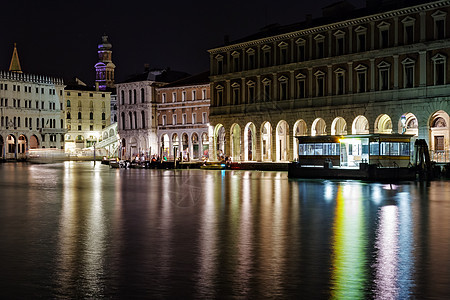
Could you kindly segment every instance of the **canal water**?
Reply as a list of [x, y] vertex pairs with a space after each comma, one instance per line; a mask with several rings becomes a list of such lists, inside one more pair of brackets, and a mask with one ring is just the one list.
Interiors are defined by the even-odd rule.
[[450, 181], [435, 181], [428, 183], [383, 184], [354, 181], [306, 180], [288, 179], [285, 172], [193, 170], [162, 170], [112, 169], [102, 164], [68, 162], [54, 165], [0, 164], [0, 298], [139, 298], [184, 299], [241, 298], [268, 299], [273, 298], [334, 299], [448, 299], [450, 292]]

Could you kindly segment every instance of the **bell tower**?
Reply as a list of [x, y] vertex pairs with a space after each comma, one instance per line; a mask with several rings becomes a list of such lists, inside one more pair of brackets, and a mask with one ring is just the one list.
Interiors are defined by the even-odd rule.
[[106, 88], [114, 88], [114, 72], [115, 66], [112, 62], [112, 45], [108, 40], [108, 36], [104, 35], [102, 37], [102, 42], [98, 46], [98, 57], [99, 63], [95, 64], [96, 74], [96, 82], [98, 85], [100, 90], [106, 90]]

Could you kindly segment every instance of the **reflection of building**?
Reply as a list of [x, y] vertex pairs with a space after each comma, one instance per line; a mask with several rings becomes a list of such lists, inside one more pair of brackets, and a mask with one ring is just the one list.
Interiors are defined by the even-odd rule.
[[209, 76], [209, 72], [205, 72], [200, 74], [185, 78], [169, 84], [157, 89], [158, 101], [157, 107], [158, 123], [158, 129], [159, 155], [173, 158], [176, 150], [178, 156], [182, 151], [184, 159], [198, 159], [204, 156], [208, 156], [209, 146], [208, 130], [209, 124], [208, 120], [210, 99]]
[[102, 130], [110, 124], [110, 92], [101, 91], [97, 88], [89, 87], [80, 80], [76, 78], [73, 82], [68, 83], [64, 92], [65, 96], [64, 100], [66, 105], [66, 122], [68, 131], [65, 137], [65, 147], [66, 151], [75, 151], [75, 149], [81, 149], [92, 146], [102, 139]]
[[47, 148], [54, 148], [63, 149], [64, 121], [62, 117], [62, 98], [64, 86], [62, 79], [47, 77], [47, 76], [27, 74], [22, 73], [19, 61], [16, 47], [15, 46], [9, 72], [0, 72], [0, 158], [11, 159], [24, 159], [28, 149]]
[[[405, 132], [427, 140], [434, 153], [447, 154], [450, 148], [449, 117], [450, 108], [448, 95], [450, 79], [447, 60], [450, 54], [450, 29], [447, 15], [450, 11], [450, 2], [438, 1], [406, 7], [399, 7], [405, 1], [367, 0], [367, 8], [355, 10], [345, 1], [323, 8], [323, 17], [287, 26], [268, 27], [252, 36], [209, 50], [211, 65], [211, 99], [210, 120], [212, 127], [211, 148], [214, 152], [223, 151], [235, 159], [254, 161], [289, 161], [298, 155], [295, 135], [330, 135]], [[409, 1], [410, 5], [416, 4], [425, 1]]]
[[173, 71], [168, 69], [160, 70], [149, 70], [147, 67], [143, 73], [132, 76], [127, 80], [116, 85], [118, 98], [118, 106], [119, 132], [121, 139], [122, 152], [120, 156], [130, 158], [142, 152], [153, 154], [158, 154], [158, 143], [156, 133], [157, 126], [156, 105], [156, 88], [160, 87], [166, 84], [180, 79], [187, 76], [187, 73]]

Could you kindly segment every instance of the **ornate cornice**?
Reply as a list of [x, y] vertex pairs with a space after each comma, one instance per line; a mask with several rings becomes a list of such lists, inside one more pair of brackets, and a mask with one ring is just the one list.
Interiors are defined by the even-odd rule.
[[448, 6], [450, 5], [450, 0], [443, 0], [400, 9], [395, 10], [348, 20], [329, 24], [310, 28], [264, 38], [225, 46], [207, 50], [211, 54], [216, 54], [220, 52], [225, 52], [238, 49], [255, 46], [263, 44], [276, 42], [292, 38], [297, 38], [311, 34], [316, 34], [320, 32], [331, 30], [336, 30], [352, 26], [383, 20], [389, 18], [398, 17], [410, 14], [417, 13], [424, 11], [428, 11]]

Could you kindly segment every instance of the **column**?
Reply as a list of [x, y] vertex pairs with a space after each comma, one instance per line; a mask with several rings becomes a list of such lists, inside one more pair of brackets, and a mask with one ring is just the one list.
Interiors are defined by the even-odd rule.
[[425, 87], [427, 82], [427, 78], [426, 59], [426, 51], [419, 51], [419, 63], [420, 81], [419, 86], [421, 87]]
[[327, 80], [328, 86], [327, 96], [332, 96], [332, 65], [327, 65], [328, 72], [327, 76]]
[[424, 42], [426, 39], [426, 13], [423, 11], [422, 11], [419, 13], [420, 17], [420, 42]]
[[352, 45], [353, 39], [353, 37], [352, 26], [348, 26], [348, 35], [349, 47], [348, 52], [350, 55], [353, 51]]
[[314, 97], [313, 96], [313, 79], [312, 68], [308, 68], [308, 96], [307, 94], [308, 98]]
[[371, 39], [370, 50], [373, 50], [374, 48], [375, 32], [375, 24], [373, 21], [370, 23], [371, 31]]
[[399, 28], [398, 23], [398, 17], [394, 17], [394, 46], [398, 46], [398, 32]]
[[393, 55], [394, 61], [394, 89], [398, 89], [399, 87], [399, 56], [397, 55]]
[[348, 62], [348, 93], [351, 94], [353, 93], [353, 62]]
[[295, 82], [294, 71], [290, 71], [290, 78], [289, 83], [290, 95], [289, 99], [295, 99]]
[[374, 61], [375, 63], [375, 59], [371, 58], [370, 61], [370, 74], [371, 78], [370, 82], [371, 82], [370, 90], [371, 92], [375, 91], [375, 66]]

